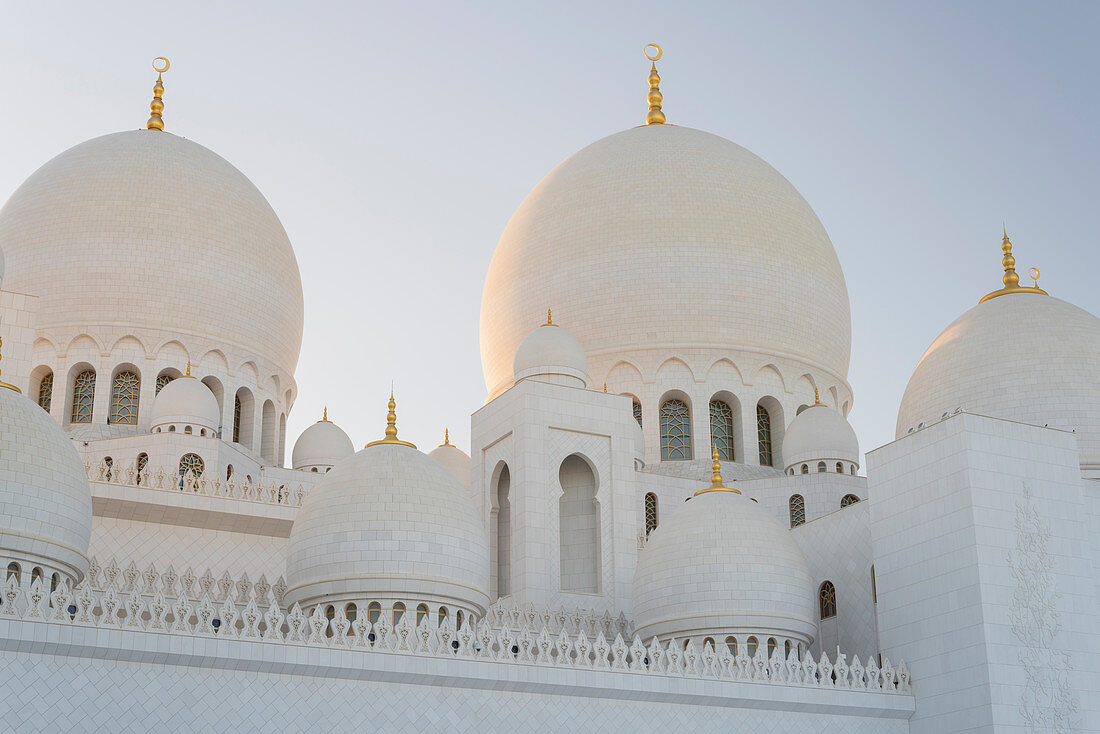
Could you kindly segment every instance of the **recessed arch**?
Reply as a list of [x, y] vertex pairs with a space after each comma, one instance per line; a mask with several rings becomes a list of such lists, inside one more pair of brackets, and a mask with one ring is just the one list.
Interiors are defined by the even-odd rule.
[[135, 364], [126, 362], [118, 365], [113, 370], [110, 386], [110, 402], [108, 408], [108, 423], [115, 424], [136, 425], [138, 421], [141, 378], [140, 370]]
[[200, 359], [199, 364], [202, 365], [204, 371], [210, 372], [211, 371], [217, 372], [223, 375], [228, 375], [229, 371], [228, 361], [223, 352], [218, 349], [210, 349]]
[[759, 465], [774, 466], [783, 466], [781, 452], [785, 426], [783, 409], [781, 403], [774, 397], [767, 395], [759, 399], [756, 406], [757, 420], [757, 456]]
[[255, 451], [255, 400], [250, 389], [246, 387], [240, 387], [235, 394], [232, 441], [250, 450]]
[[783, 393], [789, 392], [787, 388], [787, 382], [779, 368], [773, 363], [767, 363], [760, 366], [754, 371], [751, 384], [756, 387], [762, 387], [775, 386], [778, 392]]
[[559, 499], [560, 573], [560, 587], [563, 592], [597, 594], [600, 588], [600, 513], [597, 499], [598, 479], [590, 460], [582, 455], [574, 453], [568, 456], [559, 464], [558, 477], [562, 493]]
[[276, 465], [276, 459], [278, 435], [277, 419], [273, 400], [268, 399], [263, 402], [261, 417], [261, 445], [260, 456], [271, 465]]
[[495, 466], [491, 487], [493, 488], [490, 497], [495, 521], [492, 525], [493, 558], [495, 562], [497, 593], [498, 598], [506, 596], [511, 592], [511, 517], [510, 472], [507, 463], [501, 461]]
[[119, 358], [119, 352], [124, 352], [126, 356], [131, 358], [138, 357], [142, 357], [147, 359], [152, 357], [141, 340], [136, 335], [124, 335], [116, 339], [110, 348], [108, 352], [113, 358]]
[[218, 405], [219, 413], [219, 426], [221, 417], [224, 413], [224, 404], [225, 390], [222, 381], [218, 378], [212, 375], [208, 375], [202, 378], [202, 383], [208, 387], [215, 398]]
[[693, 384], [695, 380], [694, 372], [688, 364], [679, 358], [673, 357], [667, 359], [659, 365], [656, 371], [656, 381], [675, 384]]
[[103, 355], [106, 351], [101, 343], [94, 337], [86, 333], [81, 333], [74, 336], [69, 342], [66, 348], [66, 354], [70, 354], [75, 351], [84, 350], [94, 352], [99, 356]]
[[[711, 445], [719, 447], [721, 461], [739, 461], [744, 462], [744, 440], [741, 402], [733, 392], [726, 390], [721, 390], [716, 392], [711, 396], [709, 404], [710, 410], [710, 425]], [[728, 419], [718, 421], [718, 426], [715, 419], [716, 402], [724, 404], [729, 412]], [[729, 431], [729, 439], [719, 440], [715, 433], [721, 434]], [[718, 413], [724, 412], [719, 405]], [[728, 446], [728, 451], [723, 450]]]
[[745, 385], [744, 377], [739, 367], [727, 357], [720, 357], [712, 361], [705, 371], [707, 384], [723, 384], [730, 388], [735, 387], [741, 387]]

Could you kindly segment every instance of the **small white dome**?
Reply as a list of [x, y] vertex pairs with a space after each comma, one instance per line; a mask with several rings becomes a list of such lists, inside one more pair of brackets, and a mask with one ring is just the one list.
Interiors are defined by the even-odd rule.
[[343, 430], [327, 419], [327, 408], [325, 417], [304, 430], [295, 443], [292, 452], [292, 465], [294, 469], [328, 468], [333, 466], [342, 459], [352, 455], [355, 451], [351, 440]]
[[798, 464], [823, 460], [828, 462], [843, 461], [859, 466], [859, 449], [857, 437], [852, 427], [842, 415], [830, 406], [815, 404], [798, 414], [786, 429], [782, 446], [782, 456], [788, 468]]
[[576, 339], [564, 328], [548, 322], [528, 334], [516, 350], [513, 362], [513, 380], [515, 384], [527, 377], [557, 384], [585, 387], [587, 383], [587, 362], [584, 350]]
[[151, 414], [151, 429], [172, 424], [179, 426], [191, 425], [196, 432], [201, 427], [215, 432], [220, 424], [220, 411], [216, 398], [206, 385], [192, 376], [186, 376], [173, 380], [165, 385], [155, 397]]
[[633, 613], [637, 634], [647, 640], [654, 636], [679, 638], [741, 634], [782, 636], [808, 645], [816, 635], [815, 598], [812, 579], [806, 559], [789, 532], [759, 505], [733, 491], [702, 492], [664, 518], [639, 553], [633, 580]]
[[1100, 382], [1095, 378], [1100, 359], [1100, 319], [1069, 303], [1044, 294], [1009, 293], [979, 303], [950, 324], [931, 344], [914, 370], [901, 401], [896, 429], [898, 439], [910, 430], [933, 422], [961, 408], [969, 412], [1076, 432], [1083, 467], [1100, 467]]
[[428, 454], [451, 472], [468, 493], [471, 485], [471, 459], [464, 451], [449, 443], [449, 431], [445, 437], [445, 443], [439, 446]]
[[23, 573], [30, 573], [32, 566], [44, 566], [63, 573], [75, 584], [82, 580], [88, 569], [87, 555], [92, 527], [92, 506], [90, 488], [83, 464], [71, 440], [49, 414], [25, 397], [13, 390], [0, 387], [0, 556], [24, 564]]
[[292, 527], [287, 550], [287, 604], [298, 602], [305, 606], [323, 601], [389, 599], [432, 602], [463, 607], [481, 616], [488, 605], [489, 567], [488, 539], [470, 496], [446, 467], [410, 446], [390, 443], [373, 444], [338, 463], [307, 495]]

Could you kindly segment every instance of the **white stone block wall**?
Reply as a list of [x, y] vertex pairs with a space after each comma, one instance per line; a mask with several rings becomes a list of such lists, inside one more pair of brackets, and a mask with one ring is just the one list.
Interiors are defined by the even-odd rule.
[[37, 402], [37, 381], [34, 385], [34, 394], [31, 393], [31, 374], [33, 367], [33, 352], [38, 301], [36, 296], [4, 290], [0, 290], [0, 338], [3, 342], [0, 352], [0, 381], [16, 386], [33, 401]]
[[964, 413], [936, 423], [868, 454], [871, 524], [878, 593], [878, 627], [883, 655], [906, 657], [921, 684], [915, 688], [918, 710], [912, 722], [912, 734], [965, 730], [999, 732], [1034, 731], [1100, 731], [1100, 643], [1094, 566], [1090, 554], [1090, 533], [1075, 438], [1071, 433]]

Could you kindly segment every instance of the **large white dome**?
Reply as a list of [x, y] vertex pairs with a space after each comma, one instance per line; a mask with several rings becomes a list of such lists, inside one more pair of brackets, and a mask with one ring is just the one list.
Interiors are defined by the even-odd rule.
[[124, 335], [134, 329], [163, 333], [163, 340], [146, 345], [151, 350], [168, 340], [234, 345], [253, 359], [268, 360], [291, 377], [299, 356], [303, 318], [303, 300], [299, 271], [291, 245], [277, 216], [258, 189], [236, 168], [205, 147], [170, 133], [141, 130], [108, 134], [77, 145], [44, 164], [17, 189], [0, 212], [0, 244], [7, 259], [6, 289], [38, 296], [37, 329], [65, 340], [88, 330], [98, 338]]
[[[82, 462], [72, 442], [57, 423], [42, 409], [16, 391], [0, 387], [0, 557], [61, 572], [75, 583], [83, 578], [88, 568], [87, 556], [92, 526], [92, 505], [90, 488]], [[30, 573], [31, 569], [25, 567], [22, 572]]]
[[489, 556], [487, 535], [470, 497], [451, 472], [437, 461], [407, 445], [375, 444], [336, 464], [307, 495], [291, 529], [287, 552], [287, 600], [305, 605], [321, 601], [388, 599], [433, 602], [464, 607], [481, 617], [488, 605]]
[[549, 307], [585, 348], [592, 369], [594, 355], [625, 355], [647, 349], [736, 348], [792, 357], [846, 379], [849, 362], [851, 331], [848, 295], [838, 259], [826, 232], [808, 204], [787, 180], [760, 158], [732, 142], [706, 132], [670, 125], [647, 125], [609, 136], [576, 153], [548, 174], [521, 203], [501, 237], [488, 272], [482, 299], [480, 335], [483, 370], [490, 399], [506, 389], [512, 382], [512, 358], [521, 341]]
[[970, 412], [1077, 432], [1082, 465], [1100, 469], [1100, 382], [1097, 378], [1100, 361], [1100, 319], [1069, 303], [1044, 294], [1010, 293], [981, 302], [958, 318], [936, 338], [920, 360], [907, 385], [898, 414], [896, 434], [899, 439], [911, 428], [936, 421], [959, 408]]
[[633, 612], [636, 631], [645, 640], [653, 636], [682, 638], [732, 634], [777, 635], [808, 644], [816, 635], [814, 589], [807, 561], [788, 531], [756, 503], [735, 492], [720, 490], [700, 493], [669, 515], [650, 535], [644, 548], [640, 551], [633, 581]]

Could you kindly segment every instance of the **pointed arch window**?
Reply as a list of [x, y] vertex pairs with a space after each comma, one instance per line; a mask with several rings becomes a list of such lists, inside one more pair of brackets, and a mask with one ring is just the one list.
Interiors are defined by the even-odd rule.
[[737, 642], [736, 637], [732, 636], [727, 636], [725, 643], [729, 652], [732, 656], [736, 657], [737, 653]]
[[136, 465], [137, 474], [135, 478], [136, 484], [140, 486], [142, 480], [142, 476], [147, 468], [148, 462], [148, 453], [140, 453], [137, 458]]
[[381, 604], [378, 602], [371, 602], [368, 606], [368, 622], [373, 625], [377, 623], [381, 615]]
[[654, 493], [647, 493], [644, 498], [645, 518], [645, 525], [646, 535], [655, 530], [658, 524], [658, 513], [657, 498]]
[[662, 406], [660, 412], [661, 461], [669, 461], [688, 460], [692, 459], [691, 434], [691, 423], [690, 410], [684, 401], [677, 399], [669, 399]]
[[841, 508], [845, 508], [850, 506], [860, 501], [857, 495], [851, 494], [846, 494], [841, 500], [840, 504]]
[[104, 458], [105, 475], [105, 481], [110, 482], [112, 478], [113, 462], [113, 458], [109, 456]]
[[108, 422], [114, 424], [136, 424], [138, 416], [139, 394], [139, 377], [132, 371], [122, 371], [115, 376], [112, 383], [111, 403]]
[[91, 423], [96, 374], [94, 370], [89, 369], [81, 372], [75, 377], [73, 385], [73, 396], [71, 418], [71, 423]]
[[42, 568], [38, 567], [32, 568], [30, 583], [33, 585], [36, 580], [40, 583], [43, 576]]
[[789, 502], [790, 525], [792, 528], [800, 526], [806, 523], [805, 502], [804, 497], [798, 493], [790, 497]]
[[43, 408], [46, 412], [50, 412], [52, 405], [52, 395], [54, 376], [52, 372], [44, 375], [39, 384], [38, 401], [38, 405]]
[[750, 658], [755, 657], [758, 647], [758, 642], [756, 636], [751, 636], [746, 640], [747, 653]]
[[178, 469], [179, 475], [179, 488], [183, 489], [186, 476], [189, 471], [193, 473], [196, 480], [202, 476], [204, 469], [204, 462], [197, 454], [189, 453], [182, 456], [180, 460]]
[[633, 414], [635, 419], [640, 427], [642, 426], [642, 408], [640, 403], [636, 399], [633, 403]]
[[345, 608], [345, 616], [349, 622], [349, 626], [346, 635], [351, 636], [355, 634], [352, 623], [354, 623], [357, 618], [357, 605], [354, 603], [348, 603]]
[[233, 443], [240, 443], [242, 403], [239, 395], [236, 395], [234, 401], [233, 435]]
[[416, 626], [419, 627], [422, 622], [429, 616], [429, 607], [425, 604], [422, 603], [417, 606], [416, 615]]
[[406, 610], [404, 603], [400, 602], [395, 602], [392, 608], [392, 623], [395, 628], [403, 617]]
[[820, 618], [823, 620], [837, 616], [836, 590], [831, 581], [824, 581], [819, 588], [819, 598]]
[[725, 401], [715, 399], [710, 401], [710, 420], [711, 444], [718, 449], [720, 461], [735, 461], [735, 453], [733, 427], [733, 411]]
[[157, 394], [168, 384], [176, 378], [169, 374], [162, 374], [157, 377], [155, 385], [155, 394]]
[[759, 464], [765, 466], [773, 466], [773, 454], [770, 415], [767, 409], [763, 405], [757, 404], [757, 411], [758, 445]]

